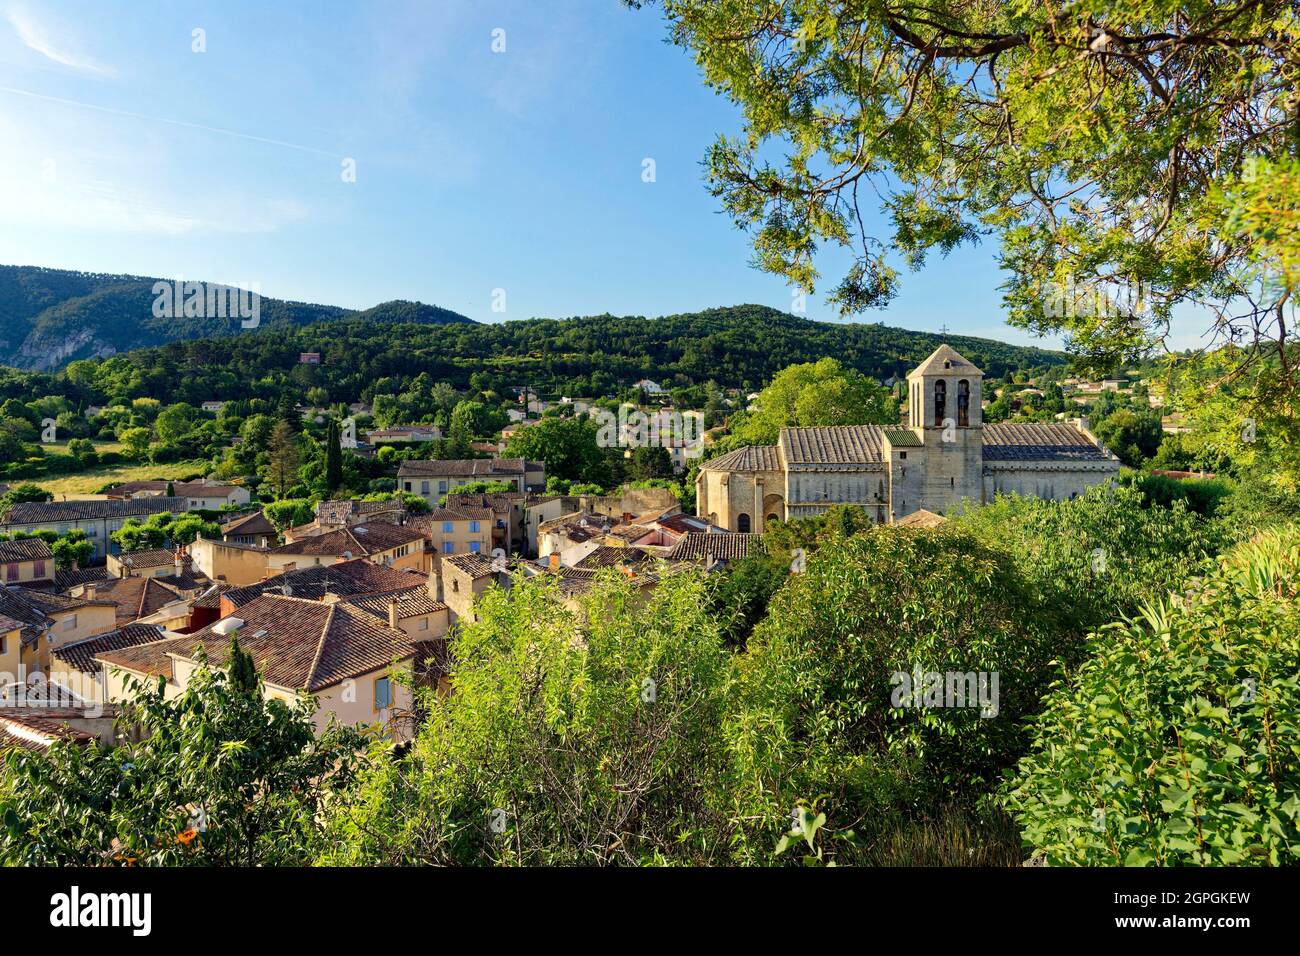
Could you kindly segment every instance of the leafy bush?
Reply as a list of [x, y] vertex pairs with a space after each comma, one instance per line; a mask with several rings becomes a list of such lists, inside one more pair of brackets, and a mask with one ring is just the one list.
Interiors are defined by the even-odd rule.
[[1135, 474], [1126, 479], [1141, 491], [1146, 504], [1171, 507], [1175, 501], [1184, 501], [1189, 509], [1203, 516], [1213, 517], [1219, 506], [1233, 491], [1233, 485], [1226, 480], [1214, 479], [1178, 479], [1156, 474]]
[[316, 704], [306, 698], [292, 705], [261, 697], [246, 654], [243, 667], [231, 665], [236, 680], [203, 664], [178, 698], [164, 700], [162, 684], [139, 685], [126, 713], [144, 737], [140, 742], [105, 749], [95, 742], [84, 748], [59, 740], [45, 753], [10, 748], [0, 776], [0, 862], [11, 865], [66, 866], [109, 865], [294, 865], [309, 861], [315, 851], [320, 811], [349, 779], [366, 741], [361, 731], [334, 725], [317, 734], [311, 717]]
[[728, 850], [722, 745], [717, 729], [727, 711], [731, 684], [728, 655], [705, 608], [706, 585], [700, 575], [682, 573], [662, 582], [650, 603], [639, 599], [634, 585], [610, 571], [603, 587], [584, 598], [580, 614], [559, 608], [555, 586], [519, 579], [510, 590], [491, 588], [475, 604], [475, 622], [465, 625], [451, 645], [454, 694], [428, 703], [429, 717], [406, 759], [379, 759], [358, 792], [337, 803], [323, 863], [531, 864], [536, 865], [660, 862], [726, 863]]
[[[749, 658], [740, 662], [745, 705], [724, 728], [735, 759], [737, 816], [749, 821], [753, 853], [764, 848], [759, 833], [780, 834], [788, 824], [792, 808], [807, 794], [821, 794], [832, 825], [886, 829], [901, 822], [906, 814], [951, 798], [957, 786], [965, 796], [978, 796], [981, 780], [995, 779], [1028, 741], [1021, 724], [1059, 673], [1053, 659], [1067, 649], [1054, 613], [1007, 558], [956, 527], [924, 531], [878, 527], [808, 556], [805, 572], [791, 579], [749, 640]], [[916, 672], [998, 673], [996, 715], [982, 716], [979, 707], [899, 707], [891, 674]]]
[[1103, 627], [1090, 642], [1092, 655], [1067, 684], [1052, 695], [1036, 729], [1034, 746], [1007, 787], [1006, 798], [1029, 844], [1044, 853], [1050, 865], [1174, 865], [1295, 864], [1300, 861], [1300, 679], [1300, 525], [1269, 532], [1229, 553], [1188, 596], [1150, 602], [1135, 618]]
[[1147, 507], [1142, 492], [1134, 487], [1097, 487], [1075, 500], [1059, 502], [1009, 495], [955, 517], [956, 523], [981, 537], [987, 544], [1010, 553], [1016, 565], [1060, 613], [1062, 626], [1080, 636], [1122, 615], [1134, 613], [1145, 598], [1179, 589], [1207, 558], [1217, 555], [1227, 540], [1223, 526], [1192, 512], [1182, 500], [1169, 507]]

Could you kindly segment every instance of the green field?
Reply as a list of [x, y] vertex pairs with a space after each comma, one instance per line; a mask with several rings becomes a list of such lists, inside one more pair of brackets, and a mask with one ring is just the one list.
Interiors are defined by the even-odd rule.
[[[130, 463], [98, 467], [75, 473], [18, 480], [9, 483], [32, 482], [54, 494], [57, 501], [65, 496], [72, 497], [93, 496], [99, 488], [111, 482], [159, 479], [167, 480], [206, 471], [211, 465], [205, 460], [189, 460], [164, 464]], [[96, 449], [101, 453], [110, 452], [124, 452], [125, 446], [119, 442], [95, 442]]]

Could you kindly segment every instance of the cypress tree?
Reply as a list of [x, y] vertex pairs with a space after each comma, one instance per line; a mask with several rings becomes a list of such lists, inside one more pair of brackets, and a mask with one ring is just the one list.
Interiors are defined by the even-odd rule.
[[343, 482], [342, 457], [340, 443], [340, 429], [337, 420], [331, 419], [327, 430], [326, 445], [325, 478], [328, 493], [332, 494]]

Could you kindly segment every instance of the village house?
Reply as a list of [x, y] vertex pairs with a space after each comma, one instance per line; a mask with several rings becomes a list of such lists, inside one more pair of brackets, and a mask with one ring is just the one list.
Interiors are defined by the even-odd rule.
[[38, 537], [0, 542], [0, 567], [3, 571], [3, 583], [9, 585], [22, 585], [30, 587], [52, 587], [55, 582], [55, 561], [47, 543]]
[[291, 568], [312, 565], [328, 565], [357, 557], [364, 557], [375, 563], [401, 568], [424, 569], [423, 534], [420, 530], [378, 521], [306, 536], [266, 550], [265, 576]]
[[430, 556], [429, 567], [437, 562], [435, 557], [460, 553], [487, 554], [492, 551], [492, 540], [496, 516], [490, 508], [466, 506], [454, 508], [435, 508], [427, 514], [415, 515], [408, 518], [405, 527], [417, 531], [423, 536], [426, 554]]
[[715, 533], [691, 531], [685, 534], [667, 554], [665, 559], [671, 562], [690, 562], [702, 564], [705, 568], [711, 570], [716, 567], [724, 567], [733, 562], [767, 553], [760, 534], [727, 532]]
[[261, 509], [255, 512], [235, 519], [221, 526], [222, 540], [239, 544], [249, 544], [264, 548], [268, 548], [278, 543], [280, 535], [274, 526]]
[[192, 568], [192, 558], [183, 547], [174, 550], [164, 548], [122, 552], [108, 556], [106, 560], [106, 570], [108, 579], [131, 577], [164, 577], [189, 574]]
[[[221, 593], [218, 605], [221, 617], [231, 616], [241, 607], [262, 594], [271, 592], [320, 601], [360, 595], [407, 590], [414, 587], [428, 586], [428, 576], [411, 569], [398, 569], [372, 563], [363, 557], [326, 566], [322, 565], [289, 570], [241, 587], [230, 588]], [[432, 597], [437, 598], [436, 586]]]
[[182, 515], [188, 510], [185, 499], [178, 497], [145, 497], [132, 499], [53, 502], [25, 502], [12, 505], [6, 513], [0, 516], [0, 532], [11, 534], [16, 531], [30, 533], [39, 530], [51, 530], [61, 535], [76, 528], [84, 531], [93, 548], [92, 560], [121, 550], [109, 536], [128, 520], [143, 522], [155, 514]]
[[256, 545], [232, 541], [198, 538], [189, 545], [188, 552], [193, 560], [193, 567], [212, 581], [238, 586], [248, 585], [261, 580], [267, 576], [269, 548]]
[[184, 629], [188, 623], [192, 601], [212, 585], [205, 579], [196, 579], [187, 572], [180, 575], [120, 577], [74, 587], [69, 596], [99, 602], [110, 602], [114, 607], [114, 626], [119, 627], [142, 620], [162, 624], [169, 629]]
[[107, 580], [108, 574], [106, 565], [85, 568], [65, 569], [56, 569], [54, 590], [61, 593], [66, 593], [79, 584], [89, 583]]
[[118, 714], [117, 709], [98, 706], [80, 706], [75, 702], [58, 702], [57, 704], [41, 703], [31, 706], [5, 706], [0, 713], [0, 758], [7, 751], [14, 748], [39, 752], [47, 751], [55, 742], [65, 741], [84, 748], [96, 740], [103, 746], [109, 746], [116, 742], [115, 724]]
[[435, 578], [431, 586], [424, 583], [398, 591], [360, 595], [339, 599], [344, 603], [362, 610], [387, 624], [391, 628], [401, 630], [415, 640], [428, 640], [446, 637], [450, 626], [450, 612], [448, 606], [434, 597], [429, 593], [432, 587], [436, 594], [437, 582]]
[[511, 587], [510, 573], [495, 566], [492, 562], [477, 554], [448, 555], [441, 560], [439, 573], [441, 601], [450, 609], [450, 619], [453, 624], [462, 619], [469, 623], [474, 621], [473, 603], [477, 597], [493, 585]]
[[102, 665], [97, 659], [99, 653], [156, 642], [169, 634], [156, 624], [130, 623], [124, 626], [109, 632], [64, 645], [52, 652], [49, 679], [53, 683], [63, 688], [83, 701], [103, 703], [107, 701], [107, 686]]
[[51, 652], [65, 645], [112, 630], [116, 627], [115, 604], [90, 597], [78, 597], [47, 593], [27, 588], [0, 586], [0, 616], [21, 623], [20, 646], [20, 663], [29, 672], [35, 671], [48, 672]]
[[944, 515], [963, 501], [987, 502], [1003, 491], [1053, 500], [1069, 499], [1118, 475], [1120, 462], [1082, 428], [1063, 423], [982, 425], [981, 405], [982, 371], [944, 344], [908, 376], [909, 405], [907, 426], [863, 425], [781, 429], [777, 445], [743, 447], [702, 464], [697, 481], [697, 514], [730, 531], [761, 533], [771, 520], [815, 516], [835, 505], [859, 505], [878, 523], [890, 523], [921, 509]]
[[261, 677], [265, 696], [292, 704], [304, 693], [315, 700], [314, 724], [322, 731], [333, 717], [346, 724], [380, 726], [394, 739], [408, 739], [412, 731], [410, 688], [395, 678], [397, 670], [410, 671], [422, 662], [440, 657], [437, 640], [422, 643], [363, 609], [341, 601], [327, 603], [266, 592], [239, 609], [238, 617], [229, 617], [189, 635], [102, 652], [96, 656], [105, 669], [108, 700], [118, 702], [129, 698], [128, 679], [164, 679], [164, 695], [171, 699], [183, 693], [199, 666], [198, 649], [202, 647], [210, 666], [222, 669], [228, 660], [231, 631], [235, 632], [241, 648], [252, 657]]
[[234, 507], [248, 504], [251, 500], [249, 490], [241, 486], [203, 479], [190, 482], [171, 482], [159, 480], [146, 480], [125, 482], [109, 488], [105, 493], [109, 499], [130, 499], [165, 496], [170, 485], [176, 498], [184, 499], [189, 510], [203, 509], [218, 510], [224, 507]]
[[607, 535], [618, 523], [620, 519], [587, 511], [581, 511], [563, 515], [551, 521], [541, 524], [538, 529], [538, 558], [551, 566], [575, 566], [604, 543]]
[[21, 651], [23, 631], [27, 625], [22, 621], [0, 613], [0, 688], [17, 680], [21, 671]]
[[388, 428], [371, 430], [367, 432], [367, 441], [372, 445], [376, 445], [382, 442], [393, 443], [420, 443], [442, 439], [441, 429], [436, 425], [418, 425], [416, 426], [396, 426]]
[[522, 459], [460, 459], [456, 460], [407, 460], [400, 463], [398, 473], [398, 486], [401, 491], [420, 495], [432, 506], [438, 505], [441, 498], [454, 488], [476, 481], [511, 483], [514, 490], [520, 492], [539, 490], [545, 486], [544, 463], [527, 462]]
[[524, 552], [530, 556], [538, 555], [540, 527], [566, 514], [573, 513], [581, 510], [580, 498], [573, 496], [551, 495], [530, 495], [525, 499], [523, 510]]
[[486, 509], [492, 511], [492, 531], [491, 550], [499, 548], [509, 554], [520, 552], [525, 546], [527, 538], [524, 523], [525, 503], [533, 496], [520, 492], [500, 492], [481, 494], [448, 494], [445, 507], [455, 510], [463, 510], [467, 508]]
[[398, 498], [388, 500], [368, 501], [357, 499], [335, 499], [318, 502], [315, 511], [315, 526], [322, 531], [331, 530], [374, 521], [384, 521], [400, 525], [405, 519], [407, 511], [405, 502]]

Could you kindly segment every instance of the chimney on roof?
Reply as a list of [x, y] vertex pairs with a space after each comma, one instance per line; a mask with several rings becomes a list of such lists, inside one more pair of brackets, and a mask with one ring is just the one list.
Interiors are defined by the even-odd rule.
[[436, 601], [439, 599], [439, 579], [435, 567], [431, 566], [427, 576], [426, 589], [429, 599]]
[[175, 550], [173, 564], [174, 574], [178, 577], [182, 575], [185, 569], [185, 559], [186, 557], [183, 545]]
[[553, 552], [548, 556], [549, 568], [553, 571], [558, 571], [560, 567], [560, 556], [559, 552]]
[[89, 601], [94, 601], [96, 598], [97, 589], [95, 583], [91, 583], [84, 586], [82, 594], [83, 598]]
[[399, 608], [399, 600], [395, 597], [391, 597], [388, 607], [388, 616], [389, 626], [393, 629], [400, 629], [399, 624], [400, 619]]

